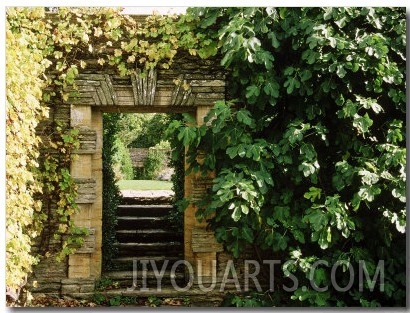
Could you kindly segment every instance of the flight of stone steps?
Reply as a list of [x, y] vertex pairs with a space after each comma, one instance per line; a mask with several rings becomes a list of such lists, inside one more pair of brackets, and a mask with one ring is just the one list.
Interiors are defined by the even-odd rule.
[[[184, 281], [184, 265], [178, 266], [172, 271], [172, 266], [179, 260], [183, 260], [183, 231], [182, 227], [178, 227], [173, 220], [169, 218], [169, 213], [176, 209], [170, 204], [159, 201], [140, 204], [136, 198], [130, 200], [125, 198], [118, 207], [117, 214], [118, 221], [116, 234], [118, 243], [118, 256], [113, 260], [113, 267], [105, 276], [110, 278], [114, 281], [118, 282], [121, 288], [131, 288], [134, 283], [134, 288], [138, 290], [143, 287], [153, 288], [157, 288], [157, 281], [154, 270], [158, 273], [165, 269], [161, 283], [161, 288], [172, 287], [172, 281], [181, 287], [185, 286]], [[163, 268], [164, 263], [167, 263], [166, 268]], [[146, 270], [144, 275], [143, 271], [144, 266]], [[154, 261], [155, 268], [152, 266]], [[135, 273], [137, 278], [135, 281]]]

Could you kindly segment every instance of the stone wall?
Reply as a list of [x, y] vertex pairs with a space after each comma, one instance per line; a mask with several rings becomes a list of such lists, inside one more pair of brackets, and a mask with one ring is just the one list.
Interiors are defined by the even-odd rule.
[[[144, 167], [144, 161], [146, 160], [150, 148], [130, 148], [129, 150], [132, 163], [133, 167], [141, 168]], [[157, 151], [162, 151], [166, 153], [167, 155], [167, 164], [169, 163], [171, 155], [171, 151], [168, 149], [157, 149]]]
[[[34, 292], [39, 292], [53, 294], [57, 295], [61, 293], [61, 280], [67, 277], [68, 263], [68, 257], [60, 262], [56, 262], [54, 253], [61, 250], [61, 240], [56, 240], [53, 236], [55, 230], [58, 224], [58, 217], [55, 211], [56, 204], [55, 200], [51, 200], [47, 198], [41, 199], [42, 200], [45, 212], [49, 210], [48, 220], [44, 222], [44, 227], [42, 233], [35, 240], [32, 250], [33, 254], [38, 256], [40, 260], [39, 264], [33, 267], [33, 271], [28, 279], [28, 286]], [[70, 106], [62, 103], [55, 103], [49, 105], [49, 118], [38, 125], [37, 132], [43, 142], [48, 142], [51, 128], [51, 124], [57, 122], [69, 128], [70, 122]], [[40, 162], [44, 153], [57, 153], [54, 151], [41, 149]], [[35, 289], [33, 285], [37, 286]]]

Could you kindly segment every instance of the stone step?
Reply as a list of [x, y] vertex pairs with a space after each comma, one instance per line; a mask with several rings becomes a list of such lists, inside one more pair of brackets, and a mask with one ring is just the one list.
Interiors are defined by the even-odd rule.
[[139, 269], [141, 269], [142, 265], [141, 261], [149, 261], [147, 268], [152, 268], [151, 262], [155, 262], [155, 264], [160, 270], [166, 261], [168, 266], [166, 267], [171, 268], [174, 263], [180, 260], [183, 260], [183, 255], [182, 253], [178, 256], [165, 256], [165, 255], [145, 257], [135, 257], [133, 256], [116, 258], [112, 260], [112, 270], [118, 270], [129, 271], [133, 270], [135, 266]]
[[173, 210], [177, 210], [171, 205], [162, 204], [140, 205], [128, 205], [122, 204], [117, 207], [117, 216], [139, 216], [143, 217], [143, 216], [147, 217], [162, 216], [169, 214]]
[[139, 242], [123, 243], [118, 243], [114, 246], [118, 246], [118, 257], [145, 257], [148, 259], [152, 256], [163, 256], [167, 257], [171, 256], [180, 255], [183, 249], [183, 243], [179, 241], [174, 241], [170, 242], [163, 242], [143, 243]]
[[183, 272], [183, 268], [182, 266], [177, 269], [173, 271], [167, 269], [160, 278], [161, 267], [157, 268], [157, 274], [152, 270], [148, 270], [144, 272], [140, 269], [136, 271], [111, 271], [104, 274], [104, 276], [109, 278], [118, 283], [118, 286], [124, 288], [131, 288], [136, 281], [137, 288], [141, 288], [144, 284], [144, 279], [147, 287], [158, 287], [158, 280], [162, 289], [162, 287], [172, 286], [172, 281], [182, 288], [185, 287], [185, 273]]
[[[190, 288], [185, 288], [181, 283], [179, 290], [171, 286], [166, 286], [160, 289], [154, 288], [148, 288], [148, 290], [141, 290], [141, 287], [137, 287], [133, 290], [123, 289], [115, 289], [101, 292], [101, 294], [109, 298], [117, 296], [124, 296], [140, 298], [154, 296], [158, 298], [171, 298], [178, 299], [189, 298], [191, 307], [205, 307], [207, 311], [212, 311], [208, 308], [220, 307], [226, 293], [220, 292], [217, 287], [211, 292], [205, 293], [197, 287], [193, 286]], [[171, 308], [177, 311], [185, 311], [189, 310], [179, 306]], [[233, 287], [232, 292], [237, 291]], [[160, 309], [165, 305], [161, 305]], [[201, 309], [197, 310], [201, 312]]]
[[147, 217], [123, 216], [117, 217], [117, 230], [126, 230], [149, 229], [158, 228], [165, 229], [171, 228], [171, 230], [174, 223], [165, 216]]
[[145, 242], [179, 241], [183, 241], [183, 233], [171, 230], [161, 229], [142, 229], [132, 230], [126, 229], [128, 230], [116, 230], [116, 237], [119, 242], [142, 242], [147, 243]]
[[182, 255], [178, 256], [167, 256], [163, 255], [164, 256], [139, 257], [121, 257], [113, 259], [113, 262], [118, 263], [131, 263], [135, 261], [139, 262], [143, 260], [147, 260], [156, 262], [156, 264], [161, 264], [166, 260], [170, 261], [169, 262], [168, 264], [172, 264], [176, 261], [180, 260], [184, 260]]

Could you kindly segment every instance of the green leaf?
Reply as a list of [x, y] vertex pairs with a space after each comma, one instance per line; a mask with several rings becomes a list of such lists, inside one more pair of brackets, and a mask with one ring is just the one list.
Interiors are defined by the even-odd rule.
[[251, 113], [248, 110], [242, 109], [237, 112], [237, 120], [242, 123], [246, 125], [250, 126], [254, 125], [255, 122], [254, 121], [251, 117]]
[[326, 20], [330, 20], [332, 17], [333, 12], [333, 8], [331, 7], [327, 7], [329, 8], [325, 8], [325, 12], [324, 13], [323, 18], [326, 22]]
[[314, 208], [316, 209], [311, 209], [309, 210], [307, 215], [304, 216], [302, 220], [310, 223], [315, 231], [319, 231], [326, 227], [329, 221], [329, 219], [328, 214], [324, 212], [318, 208]]
[[323, 284], [321, 283], [325, 283], [327, 279], [326, 274], [326, 273], [325, 269], [321, 268], [316, 268], [314, 272], [313, 278], [316, 285], [317, 286], [319, 287]]
[[247, 205], [243, 204], [240, 205], [242, 213], [244, 213], [246, 216], [249, 212], [249, 207]]
[[288, 237], [283, 234], [283, 235], [276, 233], [274, 237], [273, 248], [274, 251], [282, 250], [282, 251], [286, 249], [288, 245], [287, 242], [289, 239]]
[[286, 206], [275, 206], [273, 212], [272, 217], [277, 220], [280, 221], [287, 221], [287, 220], [290, 216], [290, 208]]
[[299, 230], [296, 229], [292, 231], [292, 233], [295, 239], [300, 242], [300, 243], [305, 244], [305, 238], [303, 232]]
[[259, 96], [260, 92], [260, 88], [257, 86], [253, 85], [246, 87], [246, 98], [250, 99], [251, 98]]
[[246, 152], [245, 146], [244, 144], [240, 144], [238, 147], [238, 155], [243, 158], [244, 156], [245, 158]]
[[312, 72], [308, 69], [303, 70], [299, 75], [302, 83], [303, 82], [304, 82], [308, 80], [312, 77]]
[[360, 115], [356, 113], [354, 116], [353, 125], [358, 131], [359, 133], [364, 134], [368, 132], [369, 132], [370, 127], [373, 125], [373, 121], [366, 112], [364, 116], [360, 116]]
[[226, 152], [232, 160], [234, 158], [237, 156], [238, 156], [238, 146], [234, 146], [232, 147], [228, 147], [226, 150]]
[[295, 69], [293, 68], [295, 67], [290, 66], [285, 69], [283, 74], [286, 76], [289, 76], [293, 74]]
[[347, 73], [342, 64], [339, 64], [337, 67], [336, 74], [341, 78], [345, 77], [346, 73]]
[[321, 188], [317, 188], [312, 186], [312, 187], [309, 188], [309, 191], [304, 194], [304, 198], [309, 199], [313, 202], [317, 199], [315, 198], [319, 199], [321, 198], [321, 194], [322, 190]]
[[183, 127], [178, 134], [178, 140], [182, 141], [185, 147], [191, 145], [196, 137], [196, 129], [191, 127]]
[[239, 207], [235, 207], [234, 211], [231, 216], [234, 221], [236, 222], [240, 220], [241, 216], [241, 209]]
[[290, 94], [292, 93], [294, 89], [296, 89], [300, 87], [300, 83], [296, 76], [294, 77], [288, 77], [284, 84], [284, 87], [287, 87], [287, 93]]
[[277, 82], [275, 81], [267, 81], [264, 86], [264, 92], [268, 95], [273, 96], [271, 97], [278, 98], [279, 96], [279, 86]]
[[248, 243], [253, 243], [254, 239], [253, 233], [251, 229], [247, 226], [243, 226], [241, 230], [242, 236]]
[[272, 47], [277, 48], [280, 46], [280, 42], [278, 41], [275, 33], [273, 32], [269, 32], [268, 34], [268, 38], [271, 39], [271, 43]]

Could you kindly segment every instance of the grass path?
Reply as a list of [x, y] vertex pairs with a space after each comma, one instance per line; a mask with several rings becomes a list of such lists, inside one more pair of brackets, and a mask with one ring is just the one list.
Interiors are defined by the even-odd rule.
[[118, 185], [120, 190], [171, 190], [172, 186], [172, 182], [165, 181], [147, 180], [121, 180], [116, 184]]

